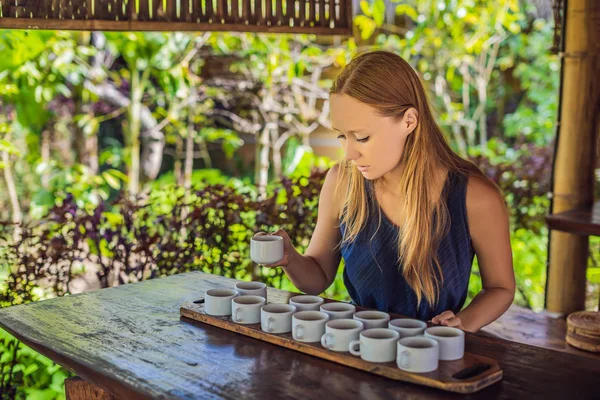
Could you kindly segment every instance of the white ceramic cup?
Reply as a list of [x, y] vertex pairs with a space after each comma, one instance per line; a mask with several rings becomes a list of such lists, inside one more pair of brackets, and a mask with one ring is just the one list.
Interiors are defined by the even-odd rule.
[[325, 313], [329, 315], [330, 320], [341, 319], [352, 319], [356, 309], [354, 305], [348, 303], [338, 302], [332, 302], [320, 305], [320, 311]]
[[363, 326], [361, 322], [353, 319], [337, 319], [328, 321], [325, 326], [325, 334], [322, 336], [321, 341], [322, 346], [330, 350], [338, 352], [347, 352], [349, 348], [349, 343], [353, 340], [359, 339], [360, 332], [363, 330]]
[[261, 308], [266, 302], [265, 298], [258, 296], [247, 295], [243, 296], [239, 296], [232, 299], [232, 321], [241, 324], [255, 324], [261, 322]]
[[439, 345], [439, 360], [455, 360], [463, 358], [464, 354], [464, 349], [465, 335], [463, 331], [457, 328], [451, 327], [436, 326], [434, 327], [427, 328], [424, 335], [437, 341]]
[[283, 258], [284, 252], [284, 244], [282, 236], [268, 235], [263, 235], [261, 236], [256, 236], [251, 239], [250, 252], [251, 259], [258, 264], [275, 264]]
[[211, 289], [205, 292], [205, 310], [206, 314], [214, 316], [228, 316], [232, 314], [232, 299], [238, 295], [236, 291], [232, 289]]
[[413, 336], [422, 335], [427, 327], [427, 324], [424, 322], [416, 319], [406, 318], [400, 318], [389, 321], [388, 328], [399, 332], [401, 338]]
[[361, 358], [366, 361], [379, 363], [395, 361], [397, 349], [396, 343], [399, 338], [399, 333], [390, 329], [382, 328], [375, 328], [362, 331], [358, 340], [354, 340], [349, 343], [349, 349], [350, 353]]
[[425, 373], [433, 371], [437, 369], [439, 364], [439, 346], [438, 342], [430, 338], [422, 336], [413, 336], [411, 337], [404, 337], [397, 342], [397, 364], [399, 368], [405, 371], [419, 373]]
[[298, 311], [319, 311], [320, 307], [324, 302], [323, 298], [317, 296], [307, 295], [298, 295], [289, 299], [289, 304], [294, 305]]
[[364, 311], [360, 311], [354, 314], [353, 318], [362, 322], [366, 331], [368, 329], [381, 328], [387, 328], [391, 317], [387, 313], [379, 311], [369, 310]]
[[250, 282], [237, 282], [234, 288], [240, 296], [243, 295], [253, 295], [263, 297], [267, 300], [267, 287], [265, 283], [254, 281]]
[[329, 317], [327, 314], [317, 311], [301, 311], [295, 313], [292, 318], [292, 335], [295, 340], [308, 343], [319, 342], [325, 331], [325, 325]]
[[286, 304], [277, 304], [273, 303], [262, 306], [261, 311], [261, 329], [266, 332], [273, 333], [287, 333], [292, 331], [292, 315], [296, 312], [296, 308], [292, 305]]

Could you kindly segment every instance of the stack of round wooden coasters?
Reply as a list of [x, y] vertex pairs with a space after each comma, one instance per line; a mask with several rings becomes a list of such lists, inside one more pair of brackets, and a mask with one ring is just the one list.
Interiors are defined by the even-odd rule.
[[584, 311], [579, 311], [569, 315], [567, 319], [567, 327], [566, 342], [571, 345], [580, 349], [593, 352], [600, 352], [600, 312]]

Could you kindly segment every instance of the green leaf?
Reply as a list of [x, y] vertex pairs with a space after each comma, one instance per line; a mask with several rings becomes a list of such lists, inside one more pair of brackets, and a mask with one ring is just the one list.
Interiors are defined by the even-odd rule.
[[396, 6], [395, 13], [400, 16], [405, 15], [412, 19], [413, 21], [417, 21], [418, 17], [418, 12], [411, 6], [406, 4], [403, 4]]
[[89, 248], [92, 255], [98, 255], [98, 248], [93, 240], [89, 238], [88, 237], [86, 241], [87, 243]]
[[113, 176], [125, 182], [127, 182], [128, 178], [127, 175], [120, 171], [116, 169], [108, 169], [110, 170], [105, 171], [109, 173]]
[[375, 22], [371, 19], [363, 15], [360, 15], [355, 18], [355, 24], [359, 26], [361, 34], [361, 39], [366, 40], [370, 38], [376, 28]]
[[0, 139], [0, 152], [7, 152], [10, 154], [20, 155], [21, 154], [19, 150], [16, 146], [9, 142], [3, 139]]
[[109, 212], [105, 212], [102, 214], [111, 225], [114, 226], [122, 225], [124, 223], [124, 219], [123, 215], [117, 213]]
[[12, 360], [12, 352], [4, 352], [0, 357], [0, 364], [5, 364]]
[[34, 390], [27, 390], [28, 394], [27, 395], [26, 400], [54, 400], [56, 396], [56, 392], [52, 389], [46, 389], [42, 390], [36, 389], [32, 389]]
[[361, 0], [360, 3], [360, 7], [364, 15], [365, 15], [368, 17], [372, 17], [372, 13], [371, 11], [369, 2], [365, 0]]
[[121, 188], [121, 184], [119, 180], [112, 175], [106, 171], [104, 171], [103, 173], [102, 171], [102, 176], [108, 185], [112, 187], [113, 189], [118, 190]]
[[375, 0], [375, 2], [373, 6], [373, 18], [376, 24], [376, 26], [381, 27], [383, 24], [385, 20], [385, 10], [386, 6], [385, 5], [384, 0]]
[[35, 372], [39, 369], [39, 365], [37, 364], [29, 364], [31, 365], [27, 366], [23, 372], [23, 376], [27, 376]]
[[100, 249], [101, 255], [108, 257], [114, 257], [114, 253], [109, 247], [108, 241], [104, 238], [100, 240]]

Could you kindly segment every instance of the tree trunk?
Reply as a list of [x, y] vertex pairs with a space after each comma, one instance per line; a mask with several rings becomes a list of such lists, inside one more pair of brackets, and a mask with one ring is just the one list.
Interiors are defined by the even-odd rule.
[[461, 128], [460, 126], [456, 124], [452, 124], [451, 128], [453, 133], [453, 136], [458, 147], [458, 151], [460, 156], [467, 159], [468, 155], [467, 146], [465, 141], [461, 132]]
[[478, 90], [479, 102], [481, 106], [481, 112], [479, 116], [479, 129], [480, 141], [479, 145], [483, 151], [487, 146], [487, 126], [486, 115], [485, 107], [487, 99], [487, 81], [484, 80], [483, 77], [478, 77], [477, 81], [478, 83]]
[[85, 150], [87, 165], [90, 170], [90, 174], [96, 175], [99, 169], [98, 148], [98, 137], [96, 133], [95, 133], [89, 137], [85, 137]]
[[135, 67], [131, 71], [131, 102], [128, 111], [129, 128], [128, 137], [128, 145], [130, 150], [129, 183], [129, 192], [131, 196], [135, 196], [139, 191], [140, 163], [140, 114], [144, 80], [140, 81], [140, 73]]
[[270, 131], [272, 128], [272, 123], [268, 122], [262, 132], [260, 138], [259, 178], [257, 184], [258, 188], [259, 198], [264, 199], [266, 196], [266, 189], [268, 182], [268, 175], [270, 163], [269, 160], [270, 138]]
[[206, 168], [212, 168], [212, 160], [209, 152], [208, 147], [204, 138], [200, 137], [198, 145], [199, 147], [200, 156], [204, 162]]
[[[152, 180], [157, 177], [160, 170], [165, 142], [163, 132], [155, 128], [158, 124], [148, 108], [141, 103], [139, 107], [140, 113], [138, 117], [144, 132], [143, 138], [144, 142], [141, 159], [141, 165], [143, 168], [143, 174], [147, 179]], [[122, 107], [131, 107], [131, 100], [121, 93], [112, 84], [107, 82], [98, 85], [94, 85], [89, 81], [85, 81], [85, 87], [97, 95], [99, 99], [115, 106]]]
[[[280, 180], [282, 177], [282, 166], [281, 147], [277, 147], [275, 144], [278, 142], [279, 136], [279, 128], [275, 123], [273, 128], [270, 133], [271, 135], [272, 153], [274, 172], [274, 176], [275, 180]], [[273, 120], [277, 120], [277, 115], [272, 114], [271, 117]]]
[[51, 135], [51, 131], [47, 129], [42, 130], [41, 147], [41, 156], [42, 162], [46, 167], [42, 175], [41, 179], [42, 187], [47, 190], [49, 186], [50, 175], [47, 167], [50, 161], [50, 151]]
[[[98, 157], [97, 134], [95, 133], [88, 137], [85, 134], [82, 128], [75, 122], [73, 125], [74, 132], [73, 139], [73, 146], [76, 156], [76, 163], [84, 165], [89, 169], [91, 175], [97, 175], [99, 167]], [[82, 97], [83, 85], [75, 86], [74, 93], [75, 111], [74, 116], [81, 115], [85, 113], [82, 106]]]
[[186, 139], [185, 156], [184, 188], [190, 189], [192, 185], [192, 177], [194, 158], [194, 137], [193, 139], [194, 127], [192, 113], [190, 108], [188, 116], [188, 126]]
[[6, 183], [8, 193], [12, 208], [12, 217], [11, 219], [14, 224], [16, 224], [13, 233], [13, 237], [16, 242], [20, 237], [20, 224], [22, 220], [22, 214], [12, 173], [10, 154], [6, 151], [2, 151], [2, 161], [4, 165], [4, 176]]
[[177, 135], [176, 140], [175, 146], [176, 146], [175, 152], [174, 171], [175, 181], [178, 186], [183, 186], [184, 182], [182, 170], [183, 148], [183, 141], [180, 135]]

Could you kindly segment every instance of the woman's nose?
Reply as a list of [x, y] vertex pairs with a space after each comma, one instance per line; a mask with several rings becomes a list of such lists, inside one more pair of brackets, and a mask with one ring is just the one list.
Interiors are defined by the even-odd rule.
[[349, 161], [357, 160], [359, 158], [360, 154], [356, 149], [354, 145], [350, 140], [346, 140], [344, 148], [345, 155], [345, 159]]

